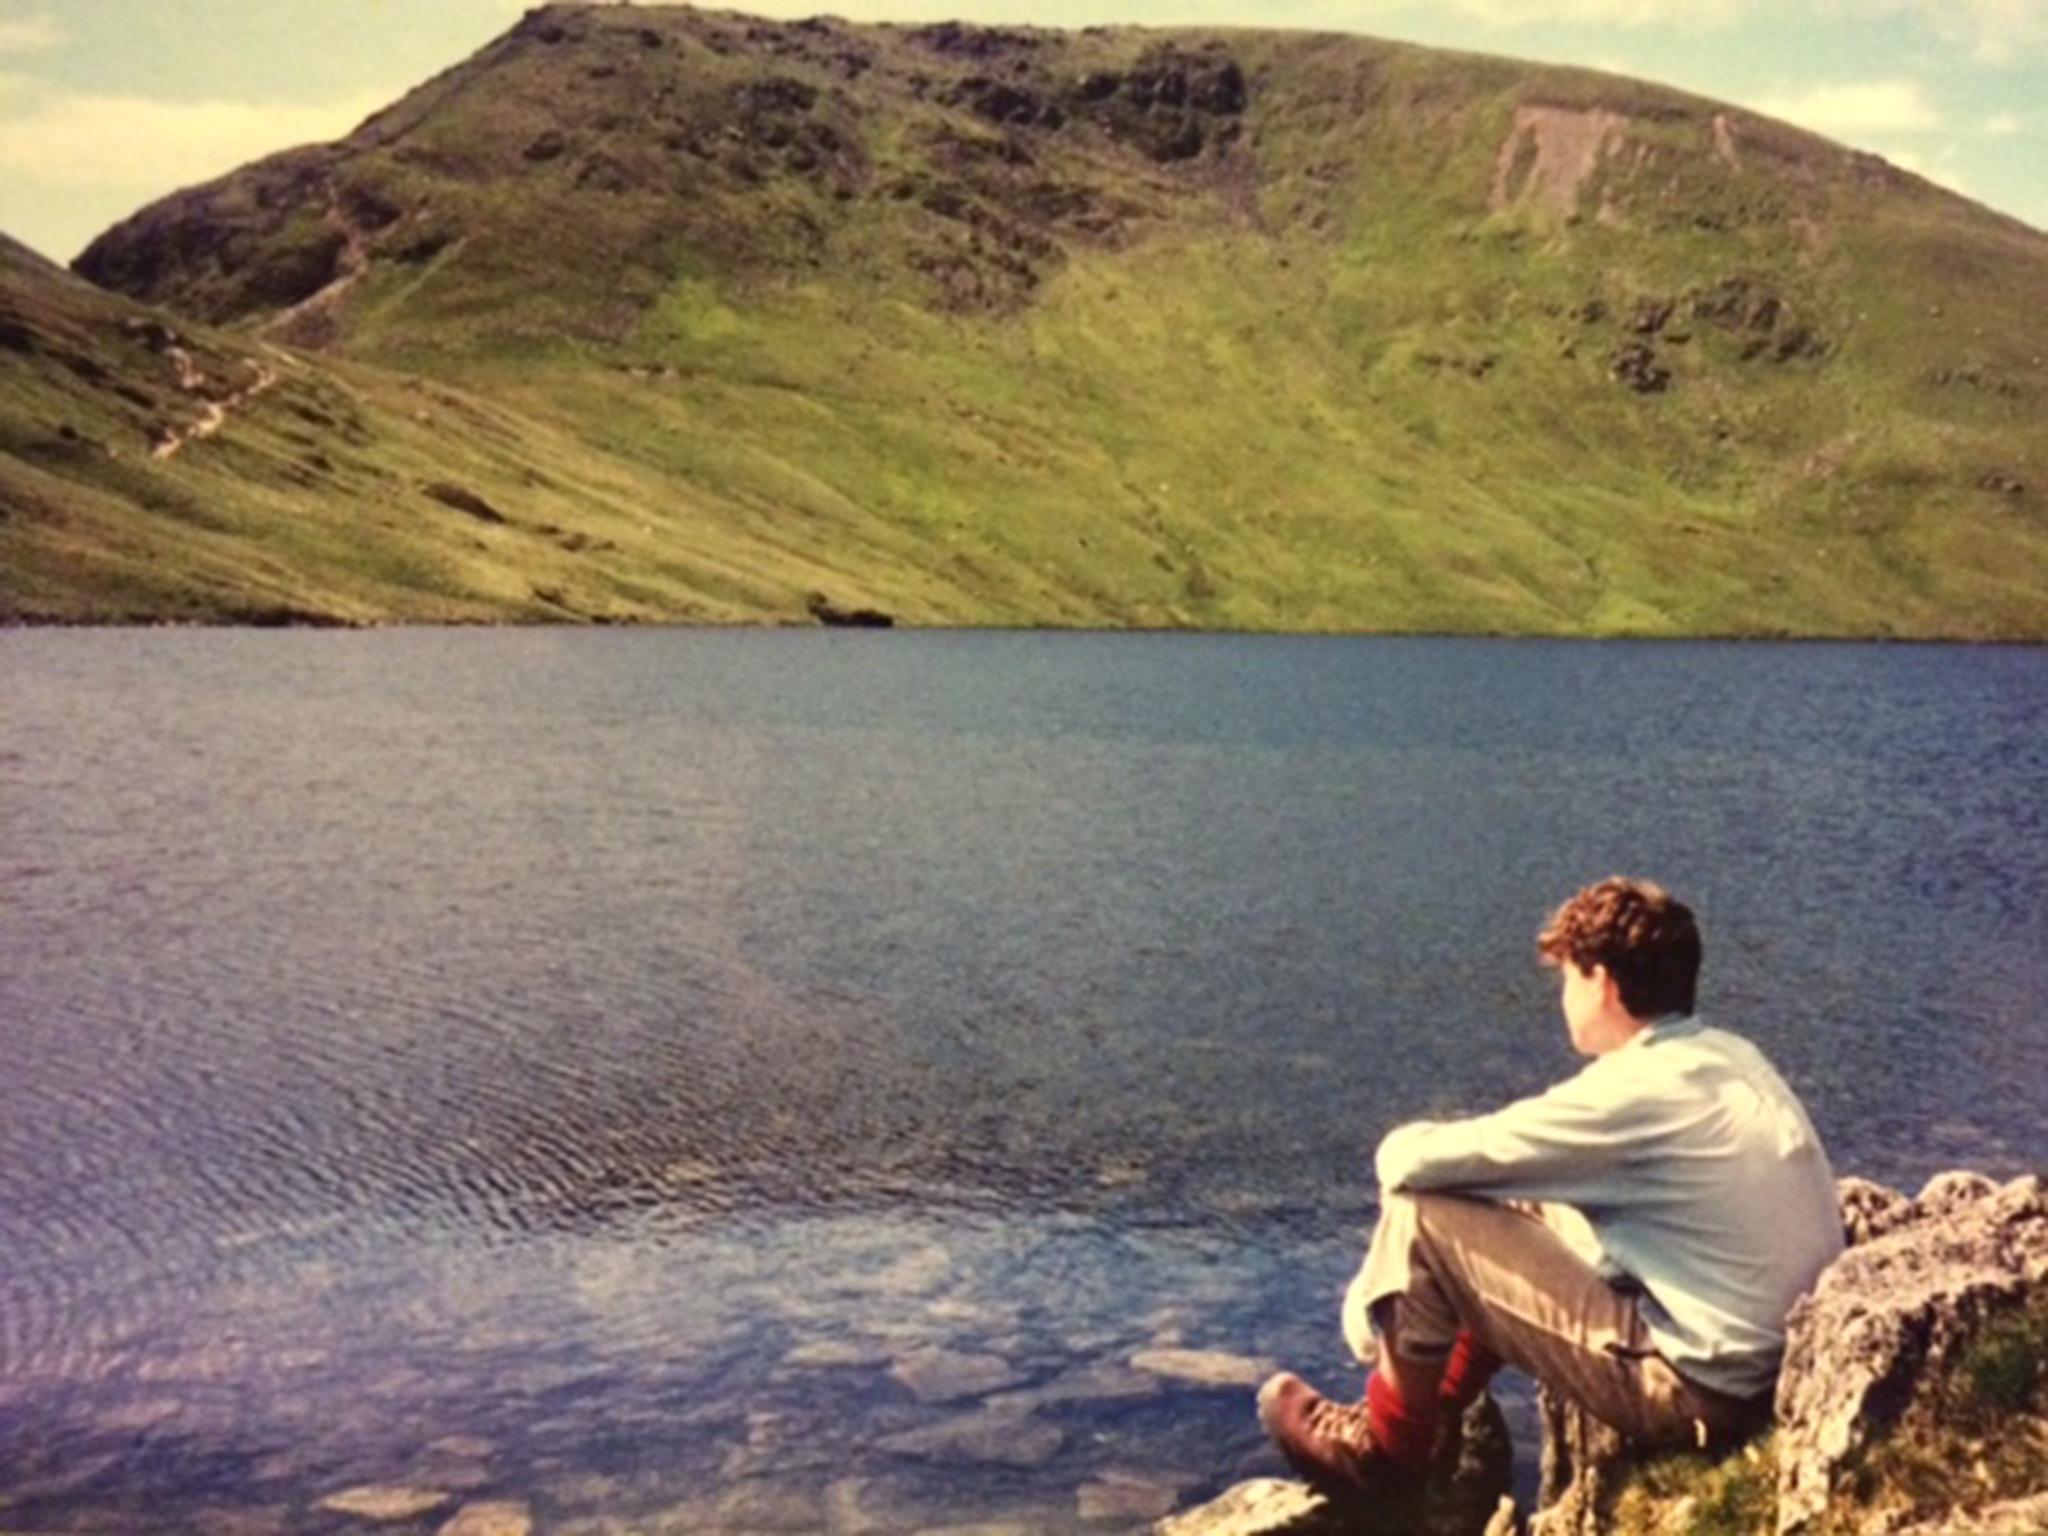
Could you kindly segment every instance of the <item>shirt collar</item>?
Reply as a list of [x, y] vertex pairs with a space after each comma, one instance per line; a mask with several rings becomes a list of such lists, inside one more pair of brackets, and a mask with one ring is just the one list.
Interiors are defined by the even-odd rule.
[[1696, 1032], [1702, 1025], [1695, 1014], [1673, 1012], [1655, 1017], [1622, 1045], [1624, 1050], [1659, 1039], [1674, 1038]]

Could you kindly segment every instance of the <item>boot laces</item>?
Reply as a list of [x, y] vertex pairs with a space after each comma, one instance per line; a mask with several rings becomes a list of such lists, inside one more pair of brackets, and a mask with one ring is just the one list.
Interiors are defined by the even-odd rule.
[[1310, 1431], [1319, 1437], [1336, 1441], [1361, 1454], [1369, 1452], [1373, 1445], [1370, 1431], [1367, 1405], [1363, 1402], [1345, 1404], [1323, 1399], [1311, 1406], [1306, 1416], [1306, 1424]]

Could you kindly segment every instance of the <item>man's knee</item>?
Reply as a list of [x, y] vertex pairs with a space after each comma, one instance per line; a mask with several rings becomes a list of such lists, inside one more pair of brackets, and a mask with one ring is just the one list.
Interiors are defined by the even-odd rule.
[[1415, 1204], [1417, 1196], [1409, 1192], [1382, 1188], [1379, 1197], [1380, 1212], [1378, 1222], [1380, 1229], [1412, 1227], [1415, 1220]]
[[1372, 1282], [1352, 1299], [1357, 1309], [1346, 1334], [1362, 1334], [1367, 1327], [1382, 1340], [1398, 1338], [1401, 1353], [1426, 1358], [1446, 1354], [1460, 1325], [1454, 1303], [1435, 1275], [1437, 1239], [1444, 1222], [1456, 1220], [1456, 1206], [1468, 1203], [1462, 1197], [1437, 1193], [1382, 1189], [1379, 1222], [1361, 1281]]
[[1513, 1207], [1474, 1196], [1430, 1191], [1383, 1190], [1381, 1194], [1381, 1225], [1411, 1238], [1417, 1235], [1438, 1236], [1451, 1231], [1466, 1232], [1476, 1223], [1486, 1223]]

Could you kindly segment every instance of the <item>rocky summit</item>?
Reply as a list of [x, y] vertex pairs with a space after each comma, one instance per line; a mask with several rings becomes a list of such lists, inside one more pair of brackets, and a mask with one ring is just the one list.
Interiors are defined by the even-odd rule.
[[92, 243], [70, 279], [10, 246], [0, 259], [0, 617], [862, 622], [1578, 633], [2048, 636], [2048, 237], [1866, 156], [1742, 110], [1614, 76], [1316, 33], [781, 23], [683, 7], [550, 5], [334, 143], [291, 150], [142, 210]]

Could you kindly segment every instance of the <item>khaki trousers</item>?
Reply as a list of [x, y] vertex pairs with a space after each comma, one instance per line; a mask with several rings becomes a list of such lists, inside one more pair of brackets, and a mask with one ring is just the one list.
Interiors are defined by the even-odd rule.
[[1739, 1400], [1692, 1383], [1658, 1352], [1639, 1311], [1637, 1294], [1610, 1284], [1596, 1269], [1597, 1243], [1580, 1213], [1567, 1206], [1492, 1202], [1453, 1194], [1386, 1194], [1382, 1215], [1361, 1269], [1346, 1293], [1343, 1330], [1355, 1356], [1368, 1363], [1376, 1356], [1375, 1332], [1390, 1326], [1403, 1359], [1446, 1354], [1462, 1328], [1496, 1354], [1634, 1440], [1653, 1445], [1734, 1441], [1748, 1434], [1768, 1412], [1769, 1400]]

